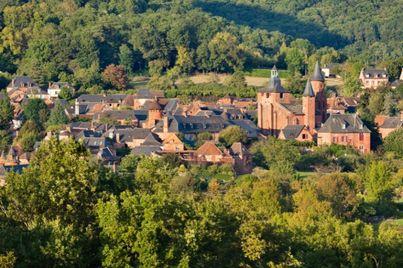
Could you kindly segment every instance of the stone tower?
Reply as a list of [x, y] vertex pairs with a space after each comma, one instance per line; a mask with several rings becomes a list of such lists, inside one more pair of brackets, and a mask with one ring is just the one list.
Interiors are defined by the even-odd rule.
[[316, 102], [315, 94], [311, 83], [309, 79], [308, 80], [305, 89], [303, 93], [302, 102], [303, 111], [304, 115], [304, 125], [311, 130], [315, 129], [316, 122], [315, 118]]
[[311, 77], [311, 83], [316, 99], [316, 121], [316, 125], [317, 127], [326, 120], [327, 114], [327, 105], [326, 98], [324, 90], [325, 86], [325, 80], [323, 75], [318, 61], [317, 61], [315, 65], [314, 71]]

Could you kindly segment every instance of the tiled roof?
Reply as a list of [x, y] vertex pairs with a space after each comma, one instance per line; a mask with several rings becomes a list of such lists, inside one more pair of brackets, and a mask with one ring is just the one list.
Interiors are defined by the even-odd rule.
[[321, 133], [370, 133], [370, 131], [356, 114], [331, 114], [323, 125], [318, 132]]
[[213, 141], [206, 141], [205, 143], [198, 148], [196, 152], [198, 156], [199, 155], [222, 155], [222, 151], [217, 147]]
[[241, 156], [247, 155], [251, 154], [249, 152], [244, 145], [240, 142], [237, 142], [233, 144], [230, 149], [231, 149], [232, 154], [238, 155]]
[[157, 152], [161, 152], [162, 150], [160, 146], [156, 146], [150, 145], [152, 146], [145, 145], [141, 145], [136, 147], [130, 152], [135, 155], [147, 155], [147, 156]]

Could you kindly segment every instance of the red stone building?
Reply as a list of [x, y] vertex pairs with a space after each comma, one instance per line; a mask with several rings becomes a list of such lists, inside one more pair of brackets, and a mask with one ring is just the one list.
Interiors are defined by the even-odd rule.
[[258, 92], [257, 96], [258, 110], [258, 127], [264, 132], [271, 135], [278, 136], [282, 130], [288, 126], [301, 125], [305, 126], [310, 133], [311, 141], [316, 132], [315, 128], [319, 127], [326, 119], [327, 113], [327, 103], [324, 91], [324, 79], [318, 61], [312, 76], [307, 82], [303, 95], [302, 100], [297, 100], [288, 92], [283, 88], [276, 68], [273, 68], [271, 77], [268, 87]]
[[351, 146], [363, 153], [369, 153], [371, 148], [370, 135], [370, 131], [364, 124], [360, 118], [355, 114], [331, 114], [324, 124], [318, 131], [318, 145], [337, 144], [348, 146]]

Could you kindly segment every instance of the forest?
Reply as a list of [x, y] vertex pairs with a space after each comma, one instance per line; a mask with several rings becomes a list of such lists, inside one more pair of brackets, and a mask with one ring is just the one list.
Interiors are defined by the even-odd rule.
[[158, 76], [165, 74], [170, 77], [197, 72], [230, 72], [257, 67], [268, 67], [274, 65], [305, 74], [307, 66], [319, 59], [325, 64], [356, 58], [362, 62], [375, 64], [402, 57], [401, 28], [399, 24], [402, 18], [402, 7], [399, 0], [376, 0], [330, 1], [295, 0], [279, 1], [204, 1], [182, 0], [167, 1], [127, 0], [47, 0], [43, 1], [27, 0], [5, 0], [0, 2], [0, 70], [7, 80], [15, 73], [28, 75], [43, 86], [49, 81], [69, 81], [79, 88], [91, 88], [102, 84], [101, 72], [111, 64], [123, 66], [128, 75], [139, 74]]
[[[251, 174], [236, 177], [231, 166], [199, 166], [182, 163], [172, 155], [159, 158], [129, 155], [124, 157], [117, 173], [98, 164], [81, 142], [51, 140], [42, 144], [28, 167], [20, 174], [8, 173], [5, 187], [0, 187], [0, 267], [202, 267], [401, 267], [403, 263], [403, 232], [398, 222], [384, 219], [398, 214], [397, 192], [403, 181], [401, 165], [402, 145], [401, 131], [386, 139], [384, 153], [362, 156], [354, 150], [337, 146], [322, 147], [310, 154], [303, 153], [298, 144], [273, 138], [258, 142], [251, 148], [258, 168]], [[305, 175], [295, 170], [313, 165], [325, 172]]]

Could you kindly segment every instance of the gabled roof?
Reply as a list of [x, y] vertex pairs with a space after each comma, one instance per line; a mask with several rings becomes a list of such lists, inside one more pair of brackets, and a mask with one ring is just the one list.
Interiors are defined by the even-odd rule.
[[33, 87], [37, 87], [38, 85], [33, 79], [27, 76], [18, 76], [14, 78], [13, 78], [11, 82], [9, 83], [8, 87], [11, 87], [16, 88], [21, 87], [25, 85], [30, 85]]
[[287, 125], [286, 127], [282, 129], [282, 132], [284, 136], [284, 138], [288, 140], [295, 139], [299, 136], [301, 132], [304, 128], [306, 126], [302, 125]]
[[386, 70], [384, 69], [367, 68], [363, 68], [362, 72], [366, 77], [368, 74], [369, 78], [383, 78], [383, 76], [387, 76], [388, 75]]
[[160, 146], [156, 146], [150, 145], [152, 146], [145, 145], [142, 145], [138, 146], [133, 149], [132, 149], [131, 153], [135, 155], [147, 155], [147, 156], [157, 152], [161, 152], [162, 150]]
[[240, 156], [248, 155], [250, 154], [248, 150], [246, 148], [241, 142], [235, 142], [231, 147], [231, 153]]
[[140, 89], [135, 96], [138, 99], [149, 99], [160, 98], [164, 97], [164, 92], [162, 91], [152, 91], [148, 89]]
[[145, 139], [143, 143], [140, 145], [147, 146], [161, 146], [161, 143], [159, 139], [154, 133], [150, 133]]
[[119, 135], [120, 142], [130, 142], [134, 140], [139, 140], [146, 139], [151, 133], [152, 132], [148, 129], [140, 128], [135, 128], [117, 129], [115, 128], [109, 131], [114, 131], [115, 135]]
[[[168, 128], [169, 132], [179, 132], [187, 134], [193, 134], [203, 132], [219, 132], [226, 127], [228, 123], [225, 119], [220, 116], [208, 116], [210, 117], [202, 116], [192, 116], [174, 115], [168, 117]], [[156, 132], [162, 132], [163, 128], [163, 120], [160, 120], [157, 124], [155, 128]]]
[[77, 99], [78, 102], [81, 103], [100, 103], [104, 101], [105, 97], [102, 95], [83, 94], [81, 94]]
[[314, 68], [314, 71], [311, 77], [311, 81], [319, 81], [324, 82], [325, 80], [321, 71], [321, 70], [320, 66], [319, 61], [317, 61]]
[[310, 79], [308, 79], [306, 85], [304, 92], [303, 91], [303, 96], [314, 97], [315, 95], [314, 91], [313, 90], [312, 85], [310, 81]]
[[320, 133], [370, 133], [370, 131], [358, 116], [357, 114], [331, 114], [323, 125], [318, 131]]
[[301, 102], [295, 102], [297, 101], [290, 103], [280, 103], [280, 105], [281, 105], [287, 109], [289, 111], [294, 114], [303, 114], [303, 107]]
[[214, 141], [207, 141], [197, 149], [196, 152], [197, 155], [221, 155], [223, 154], [221, 150], [215, 145]]
[[381, 128], [396, 129], [403, 126], [403, 121], [399, 118], [401, 117], [388, 117], [384, 120], [383, 124], [379, 127]]

